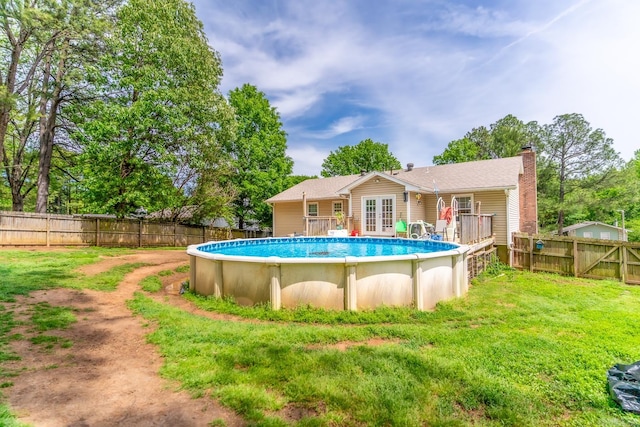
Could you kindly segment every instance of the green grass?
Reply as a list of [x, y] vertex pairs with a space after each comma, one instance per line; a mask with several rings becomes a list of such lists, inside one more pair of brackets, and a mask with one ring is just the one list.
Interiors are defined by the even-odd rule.
[[190, 271], [190, 266], [188, 265], [183, 265], [185, 266], [180, 266], [175, 269], [175, 272], [178, 273], [185, 273]]
[[[210, 389], [215, 397], [257, 425], [280, 425], [279, 411], [302, 407], [307, 415], [300, 425], [363, 425], [602, 426], [640, 425], [640, 417], [622, 412], [607, 395], [605, 371], [615, 363], [628, 363], [640, 359], [639, 301], [640, 288], [625, 286], [615, 282], [580, 280], [550, 275], [506, 271], [502, 276], [477, 280], [466, 298], [439, 304], [435, 312], [418, 313], [411, 310], [386, 308], [360, 313], [340, 313], [308, 308], [270, 312], [265, 307], [249, 308], [209, 298], [188, 296], [204, 308], [251, 318], [278, 321], [218, 321], [205, 319], [153, 301], [139, 293], [131, 303], [133, 309], [159, 326], [149, 339], [158, 345], [165, 359], [162, 375], [179, 381], [194, 394], [203, 395]], [[343, 351], [334, 344], [351, 341], [357, 343]], [[383, 345], [366, 345], [368, 340], [379, 340]]]
[[[617, 363], [630, 363], [640, 359], [640, 289], [613, 282], [583, 280], [499, 269], [499, 277], [484, 277], [475, 281], [466, 297], [439, 304], [434, 312], [418, 312], [408, 309], [384, 308], [362, 312], [336, 312], [307, 307], [275, 312], [266, 307], [240, 307], [232, 301], [185, 295], [204, 309], [241, 316], [244, 320], [213, 320], [188, 313], [138, 293], [128, 305], [155, 327], [148, 337], [164, 356], [163, 376], [177, 380], [195, 396], [211, 395], [244, 417], [251, 426], [285, 426], [286, 414], [298, 414], [292, 423], [301, 426], [421, 425], [444, 426], [640, 426], [640, 416], [624, 413], [613, 403], [606, 390], [606, 369]], [[39, 266], [39, 257], [15, 256], [16, 263], [4, 260], [0, 251], [0, 270], [9, 271], [8, 281], [16, 286], [18, 291], [1, 286], [0, 297], [6, 301], [37, 286], [113, 288], [132, 265], [95, 280], [72, 272], [91, 257], [70, 252], [44, 258], [49, 267]], [[12, 314], [9, 304], [5, 310], [0, 305], [0, 361], [11, 330]], [[61, 329], [70, 318], [64, 309], [56, 315], [43, 303], [39, 309], [50, 314], [52, 324]], [[64, 345], [52, 335], [40, 334], [41, 345]], [[9, 410], [0, 406], [0, 425], [12, 425], [1, 417]], [[211, 425], [225, 425], [215, 419]]]
[[[80, 273], [73, 271], [82, 266], [98, 262], [102, 256], [116, 256], [131, 253], [129, 249], [83, 248], [64, 252], [56, 251], [28, 251], [22, 250], [0, 251], [0, 276], [2, 280], [0, 287], [0, 302], [14, 302], [17, 295], [28, 295], [31, 291], [60, 287], [101, 287], [105, 281], [118, 284], [117, 277], [106, 281], [108, 274], [90, 278], [86, 278]], [[114, 286], [110, 283], [107, 288]], [[123, 274], [120, 269], [118, 274]]]
[[7, 427], [27, 427], [27, 424], [20, 423], [16, 421], [15, 417], [11, 411], [10, 411], [9, 407], [1, 403], [0, 404], [0, 426]]
[[157, 275], [151, 275], [153, 276], [148, 276], [141, 280], [139, 284], [140, 284], [141, 288], [147, 292], [151, 292], [152, 293], [160, 291], [162, 289], [162, 285], [161, 281]]
[[65, 307], [56, 307], [52, 306], [46, 302], [42, 302], [32, 306], [32, 310], [31, 321], [39, 331], [46, 331], [54, 329], [66, 329], [71, 324], [77, 322], [77, 320], [71, 308]]

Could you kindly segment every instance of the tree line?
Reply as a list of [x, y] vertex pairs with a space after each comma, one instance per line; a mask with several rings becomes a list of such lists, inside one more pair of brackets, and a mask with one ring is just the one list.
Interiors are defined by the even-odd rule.
[[[248, 225], [270, 226], [271, 208], [263, 201], [310, 176], [292, 176], [293, 160], [286, 155], [287, 138], [279, 115], [262, 92], [249, 83], [222, 95], [219, 88], [223, 72], [220, 55], [209, 45], [193, 5], [183, 0], [7, 0], [0, 3], [0, 209], [66, 213], [105, 213], [120, 217], [154, 211], [163, 219], [191, 222], [220, 217], [233, 219], [241, 229]], [[625, 211], [628, 228], [640, 230], [640, 150], [630, 162], [623, 162], [602, 129], [593, 129], [581, 114], [558, 115], [551, 124], [525, 123], [510, 114], [490, 125], [474, 128], [432, 159], [435, 165], [518, 155], [523, 146], [532, 146], [537, 153], [539, 222], [542, 230], [561, 230], [565, 225], [587, 220], [614, 223]], [[385, 144], [366, 139], [353, 146], [343, 146], [331, 152], [322, 164], [322, 176], [355, 174], [365, 171], [400, 169], [400, 163]], [[639, 240], [640, 231], [629, 236]]]
[[[625, 228], [637, 229], [640, 224], [640, 151], [636, 151], [633, 159], [625, 163], [613, 147], [613, 142], [602, 129], [594, 128], [580, 113], [557, 115], [549, 125], [535, 122], [524, 123], [512, 115], [508, 115], [487, 127], [483, 126], [471, 130], [463, 138], [450, 142], [443, 153], [434, 157], [433, 164], [442, 164], [513, 156], [518, 154], [523, 146], [531, 146], [537, 153], [538, 218], [541, 231], [557, 231], [561, 234], [565, 226], [584, 221], [598, 221], [621, 226], [622, 210], [626, 217]], [[640, 240], [639, 233], [629, 233], [630, 240]]]
[[286, 154], [286, 137], [278, 114], [261, 91], [248, 83], [224, 96], [219, 89], [223, 69], [219, 54], [211, 48], [192, 4], [183, 0], [12, 0], [0, 2], [0, 165], [2, 169], [0, 204], [4, 210], [69, 213], [105, 213], [122, 217], [142, 212], [159, 212], [165, 219], [197, 222], [203, 218], [238, 218], [241, 225], [247, 221], [270, 222], [270, 211], [262, 200], [287, 188], [297, 179], [291, 176], [293, 162]]

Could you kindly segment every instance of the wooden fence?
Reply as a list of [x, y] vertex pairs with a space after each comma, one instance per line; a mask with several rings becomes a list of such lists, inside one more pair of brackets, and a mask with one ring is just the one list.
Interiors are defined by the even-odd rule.
[[0, 246], [109, 246], [132, 247], [181, 247], [216, 240], [223, 240], [236, 237], [245, 237], [243, 231], [197, 226], [189, 226], [172, 223], [151, 222], [133, 219], [118, 219], [101, 216], [86, 216], [28, 213], [0, 211]]
[[542, 271], [587, 278], [619, 280], [629, 284], [640, 284], [640, 243], [571, 237], [532, 235], [518, 233], [514, 233], [513, 240], [511, 265], [515, 268], [532, 271]]

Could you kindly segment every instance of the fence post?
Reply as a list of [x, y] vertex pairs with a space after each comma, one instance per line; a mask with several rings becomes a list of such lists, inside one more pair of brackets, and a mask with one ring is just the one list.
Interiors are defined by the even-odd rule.
[[173, 247], [176, 247], [177, 245], [177, 223], [174, 222], [173, 227]]
[[98, 218], [96, 218], [96, 246], [99, 247], [100, 245], [100, 219]]
[[621, 282], [626, 283], [627, 276], [628, 260], [627, 248], [623, 242], [621, 242], [620, 251], [622, 252], [621, 255], [621, 259], [622, 259], [620, 268]]
[[574, 238], [573, 243], [573, 261], [574, 277], [579, 277], [579, 271], [578, 250], [578, 243], [577, 239]]
[[534, 249], [533, 235], [529, 235], [529, 265], [530, 263], [529, 269], [532, 273], [534, 270], [534, 256], [533, 247]]
[[139, 225], [138, 242], [138, 247], [142, 247], [142, 219], [139, 219]]
[[46, 246], [49, 247], [50, 245], [50, 230], [51, 226], [50, 222], [51, 218], [50, 219], [50, 214], [47, 214], [46, 219]]

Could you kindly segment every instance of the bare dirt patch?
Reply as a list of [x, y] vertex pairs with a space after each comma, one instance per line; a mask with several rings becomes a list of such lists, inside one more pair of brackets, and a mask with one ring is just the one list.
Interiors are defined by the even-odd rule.
[[[145, 337], [150, 331], [144, 324], [144, 319], [132, 315], [125, 304], [139, 288], [138, 282], [146, 276], [187, 264], [188, 258], [184, 251], [142, 251], [131, 255], [105, 258], [102, 262], [83, 267], [82, 272], [88, 275], [100, 273], [120, 264], [139, 262], [149, 264], [130, 273], [114, 292], [83, 291], [60, 289], [35, 292], [28, 297], [19, 299], [17, 304], [7, 304], [8, 308], [13, 309], [18, 320], [29, 317], [28, 306], [41, 302], [72, 308], [78, 321], [65, 330], [46, 331], [46, 335], [58, 336], [61, 340], [48, 349], [24, 339], [13, 341], [13, 349], [22, 359], [18, 361], [7, 363], [3, 366], [20, 374], [12, 379], [14, 385], [3, 390], [13, 411], [17, 413], [20, 421], [46, 427], [69, 426], [206, 426], [216, 419], [228, 426], [244, 425], [243, 420], [208, 397], [195, 399], [185, 392], [176, 390], [179, 386], [159, 377], [158, 372], [162, 364], [162, 359], [153, 345], [147, 343]], [[199, 311], [178, 295], [179, 285], [187, 276], [183, 273], [162, 279], [168, 299], [193, 312]], [[23, 325], [12, 331], [28, 337], [38, 335]], [[59, 344], [66, 340], [74, 343], [69, 349]]]

